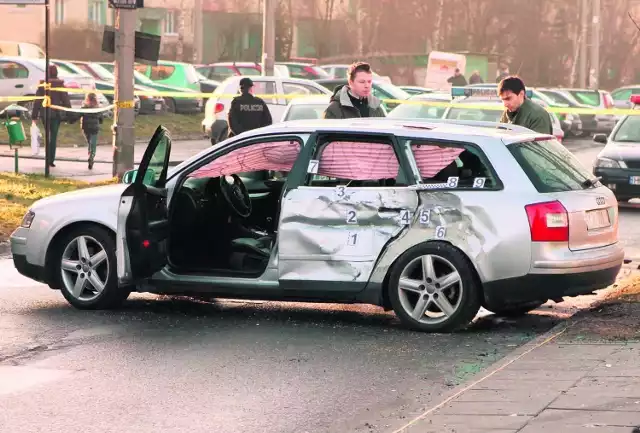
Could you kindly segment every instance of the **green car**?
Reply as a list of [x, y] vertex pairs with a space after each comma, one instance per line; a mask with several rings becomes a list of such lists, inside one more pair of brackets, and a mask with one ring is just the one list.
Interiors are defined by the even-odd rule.
[[[192, 113], [198, 113], [202, 111], [203, 107], [203, 102], [201, 98], [189, 97], [179, 97], [163, 96], [168, 112], [185, 114]], [[146, 76], [134, 70], [134, 84], [151, 88], [158, 92], [187, 93], [199, 93], [196, 91], [188, 88], [171, 86], [154, 81], [150, 79]], [[114, 72], [114, 64], [103, 62], [99, 64], [112, 73]]]
[[220, 83], [218, 81], [210, 80], [198, 72], [194, 65], [186, 63], [159, 60], [157, 65], [151, 65], [137, 64], [134, 66], [137, 71], [156, 83], [179, 87], [188, 88], [195, 91], [203, 93], [210, 93], [214, 91]]

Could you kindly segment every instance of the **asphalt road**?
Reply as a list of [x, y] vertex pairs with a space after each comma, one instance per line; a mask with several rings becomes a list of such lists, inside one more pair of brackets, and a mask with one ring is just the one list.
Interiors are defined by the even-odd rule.
[[[551, 304], [519, 320], [505, 320], [484, 313], [468, 331], [451, 335], [422, 334], [403, 329], [394, 315], [373, 307], [233, 301], [205, 303], [187, 299], [134, 295], [123, 310], [112, 312], [81, 312], [70, 307], [59, 293], [17, 275], [10, 260], [0, 260], [0, 432], [137, 432], [217, 432], [222, 433], [391, 432], [436, 403], [445, 392], [593, 301], [595, 297], [583, 297], [561, 304]], [[638, 211], [621, 211], [621, 233], [638, 231]], [[574, 151], [584, 162], [595, 155], [593, 149]]]

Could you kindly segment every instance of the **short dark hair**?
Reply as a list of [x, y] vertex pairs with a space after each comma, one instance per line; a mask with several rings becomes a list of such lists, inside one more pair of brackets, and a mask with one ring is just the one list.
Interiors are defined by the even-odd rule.
[[49, 78], [58, 78], [58, 69], [56, 65], [52, 64], [50, 64], [48, 68], [49, 76]]
[[516, 76], [508, 76], [501, 80], [499, 84], [497, 89], [498, 95], [502, 95], [506, 91], [510, 91], [517, 95], [521, 92], [526, 92], [525, 84], [522, 79]]
[[347, 71], [347, 75], [352, 82], [355, 78], [355, 77], [358, 72], [362, 72], [371, 73], [371, 67], [368, 63], [364, 62], [356, 62], [352, 64], [351, 64], [348, 69]]

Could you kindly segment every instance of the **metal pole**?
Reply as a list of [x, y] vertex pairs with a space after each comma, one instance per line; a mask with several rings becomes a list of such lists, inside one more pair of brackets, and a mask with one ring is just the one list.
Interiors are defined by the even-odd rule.
[[113, 155], [113, 176], [121, 180], [125, 172], [134, 168], [135, 139], [134, 124], [135, 117], [133, 101], [134, 97], [133, 74], [134, 68], [135, 46], [136, 9], [116, 9], [115, 52], [115, 72], [116, 86], [114, 116]]
[[587, 41], [588, 19], [588, 0], [580, 0], [580, 12], [581, 22], [579, 42], [580, 46], [578, 60], [579, 58], [579, 81], [578, 86], [581, 88], [586, 88], [587, 84]]
[[[45, 0], [45, 83], [44, 94], [45, 98], [42, 102], [44, 107], [45, 101], [49, 101], [50, 92], [49, 91], [49, 67], [50, 59], [49, 61], [50, 39], [50, 7], [49, 0]], [[49, 149], [50, 133], [50, 109], [48, 105], [44, 110], [44, 135], [45, 157], [45, 167], [44, 172], [45, 178], [48, 178], [50, 174], [50, 153]]]
[[593, 81], [590, 86], [595, 89], [599, 88], [600, 63], [599, 62], [600, 38], [601, 14], [601, 0], [592, 0], [592, 20], [593, 28], [592, 33], [591, 56], [591, 69], [593, 73]]
[[275, 0], [264, 0], [263, 11], [263, 43], [262, 66], [262, 75], [269, 76], [274, 75], [275, 53], [275, 31], [276, 19], [275, 21], [276, 4]]

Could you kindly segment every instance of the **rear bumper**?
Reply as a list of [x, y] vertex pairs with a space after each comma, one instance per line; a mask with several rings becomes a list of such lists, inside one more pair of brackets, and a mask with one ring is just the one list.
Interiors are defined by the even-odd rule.
[[484, 292], [485, 304], [489, 310], [493, 308], [502, 308], [536, 301], [545, 302], [549, 299], [556, 299], [568, 296], [576, 296], [588, 294], [607, 287], [614, 283], [622, 265], [621, 263], [610, 268], [594, 271], [558, 274], [533, 274], [489, 282], [484, 284]]

